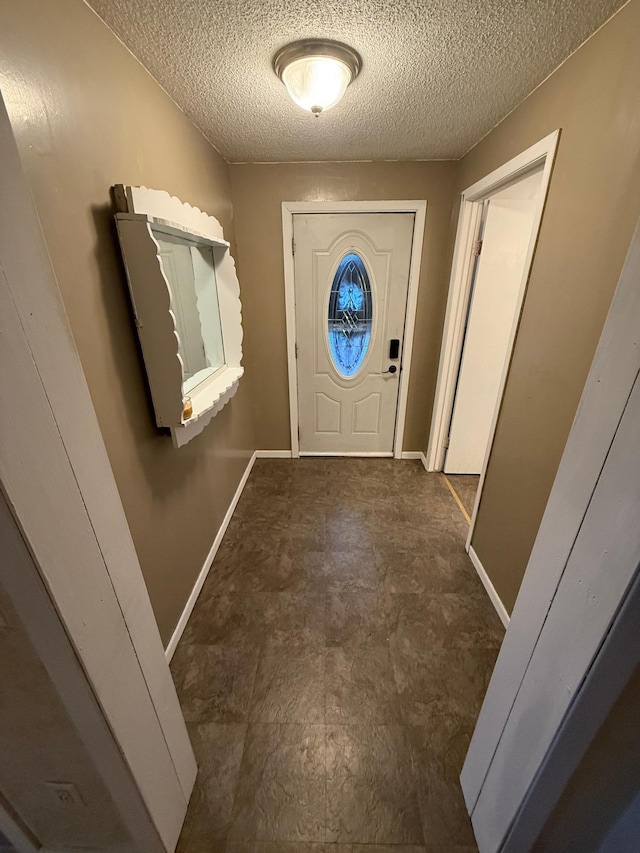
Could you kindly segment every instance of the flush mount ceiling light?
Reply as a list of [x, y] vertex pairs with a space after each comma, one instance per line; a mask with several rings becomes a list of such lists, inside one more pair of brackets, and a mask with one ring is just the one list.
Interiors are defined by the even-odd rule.
[[273, 64], [275, 72], [284, 84], [292, 100], [302, 108], [311, 112], [316, 116], [336, 105], [344, 95], [347, 87], [360, 72], [362, 65], [361, 57], [353, 48], [339, 42], [317, 39], [309, 39], [289, 44], [276, 53]]

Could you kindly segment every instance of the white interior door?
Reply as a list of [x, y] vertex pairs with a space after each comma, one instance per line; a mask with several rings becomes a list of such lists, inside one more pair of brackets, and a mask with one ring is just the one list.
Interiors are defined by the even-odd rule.
[[296, 328], [300, 454], [354, 455], [365, 454], [392, 455], [396, 420], [414, 221], [414, 213], [298, 214], [294, 216]]
[[502, 375], [510, 356], [510, 341], [520, 310], [523, 275], [537, 209], [537, 199], [541, 188], [542, 168], [497, 192], [488, 202], [480, 256], [474, 283], [449, 436], [449, 443], [444, 466], [445, 473], [481, 474], [498, 400]]

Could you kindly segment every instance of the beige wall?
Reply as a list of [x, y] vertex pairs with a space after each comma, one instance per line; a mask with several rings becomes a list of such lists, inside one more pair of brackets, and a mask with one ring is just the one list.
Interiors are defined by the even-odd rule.
[[633, 0], [461, 161], [457, 180], [460, 191], [558, 127], [562, 132], [547, 204], [473, 538], [473, 546], [509, 611], [513, 606], [637, 218], [640, 213], [640, 49], [640, 0]]
[[197, 439], [178, 451], [155, 427], [129, 306], [124, 275], [114, 234], [109, 187], [118, 182], [162, 188], [218, 217], [233, 241], [232, 213], [228, 167], [197, 130], [82, 0], [25, 0], [0, 6], [0, 87], [9, 112], [93, 400], [163, 639], [168, 641], [254, 447], [251, 423], [252, 417], [245, 386]]
[[454, 179], [457, 162], [406, 163], [330, 163], [251, 165], [230, 165], [238, 252], [238, 269], [243, 291], [243, 315], [247, 337], [245, 352], [247, 369], [251, 376], [251, 393], [259, 418], [258, 445], [265, 449], [290, 449], [290, 441], [281, 214], [281, 201], [426, 199], [428, 203], [422, 271], [420, 280], [412, 367], [404, 446], [404, 450], [423, 450], [427, 443], [446, 297], [448, 252]]
[[[444, 312], [453, 232], [452, 205], [455, 194], [556, 128], [563, 128], [559, 151], [473, 542], [507, 608], [512, 607], [640, 206], [640, 100], [637, 93], [640, 65], [635, 36], [640, 27], [640, 0], [633, 1], [459, 163], [340, 163], [227, 166], [176, 106], [81, 0], [25, 0], [0, 7], [0, 80], [126, 512], [164, 641], [170, 636], [253, 448], [289, 448], [288, 401], [280, 201], [427, 198], [428, 211], [404, 449], [426, 449]], [[236, 397], [198, 438], [179, 451], [155, 429], [113, 229], [109, 187], [117, 181], [163, 188], [219, 217], [233, 242], [232, 198], [244, 311], [246, 375]], [[254, 413], [259, 423], [255, 440], [251, 421]]]

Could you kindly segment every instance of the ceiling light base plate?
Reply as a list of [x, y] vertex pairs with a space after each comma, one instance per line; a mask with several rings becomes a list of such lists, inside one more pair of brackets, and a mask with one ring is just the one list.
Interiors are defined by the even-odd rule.
[[285, 68], [293, 62], [302, 58], [316, 56], [337, 59], [343, 62], [350, 69], [353, 81], [358, 75], [362, 67], [362, 60], [358, 52], [344, 43], [323, 39], [305, 39], [287, 45], [280, 49], [275, 56], [273, 62], [274, 71], [281, 80]]

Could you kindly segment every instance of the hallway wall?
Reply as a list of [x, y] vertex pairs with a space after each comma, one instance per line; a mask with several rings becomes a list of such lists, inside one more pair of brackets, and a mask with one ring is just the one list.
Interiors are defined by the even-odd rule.
[[636, 44], [640, 25], [640, 0], [633, 0], [462, 159], [456, 179], [459, 192], [557, 128], [562, 130], [548, 198], [476, 524], [472, 544], [508, 610], [512, 610], [586, 378], [640, 210], [640, 101], [637, 82], [640, 77], [640, 53]]
[[234, 239], [229, 173], [226, 163], [115, 36], [81, 0], [25, 0], [0, 6], [0, 89], [5, 100], [44, 233], [163, 640], [169, 639], [255, 446], [245, 379], [236, 396], [198, 437], [179, 451], [155, 426], [114, 229], [110, 187], [118, 182], [164, 189], [220, 218], [230, 241]]
[[426, 199], [428, 203], [405, 434], [404, 451], [422, 450], [426, 447], [434, 393], [446, 300], [451, 236], [450, 229], [456, 161], [426, 162], [251, 164], [231, 165], [230, 169], [238, 251], [238, 270], [243, 290], [243, 315], [247, 337], [245, 351], [247, 371], [250, 375], [251, 395], [259, 412], [258, 445], [265, 449], [290, 449], [290, 439], [281, 210], [281, 201]]
[[[640, 0], [633, 0], [460, 162], [335, 163], [228, 165], [83, 0], [27, 0], [0, 6], [0, 89], [6, 102], [163, 639], [170, 636], [254, 447], [289, 448], [288, 397], [280, 201], [427, 198], [428, 207], [404, 450], [426, 450], [455, 228], [451, 210], [458, 192], [560, 126], [562, 130], [558, 156], [473, 541], [473, 545], [509, 611], [513, 605], [640, 207], [640, 102], [637, 95], [640, 61], [634, 37], [640, 26]], [[155, 427], [113, 226], [109, 186], [121, 182], [162, 188], [220, 218], [233, 244], [234, 216], [245, 331], [245, 375], [237, 395], [199, 437], [178, 452]]]

